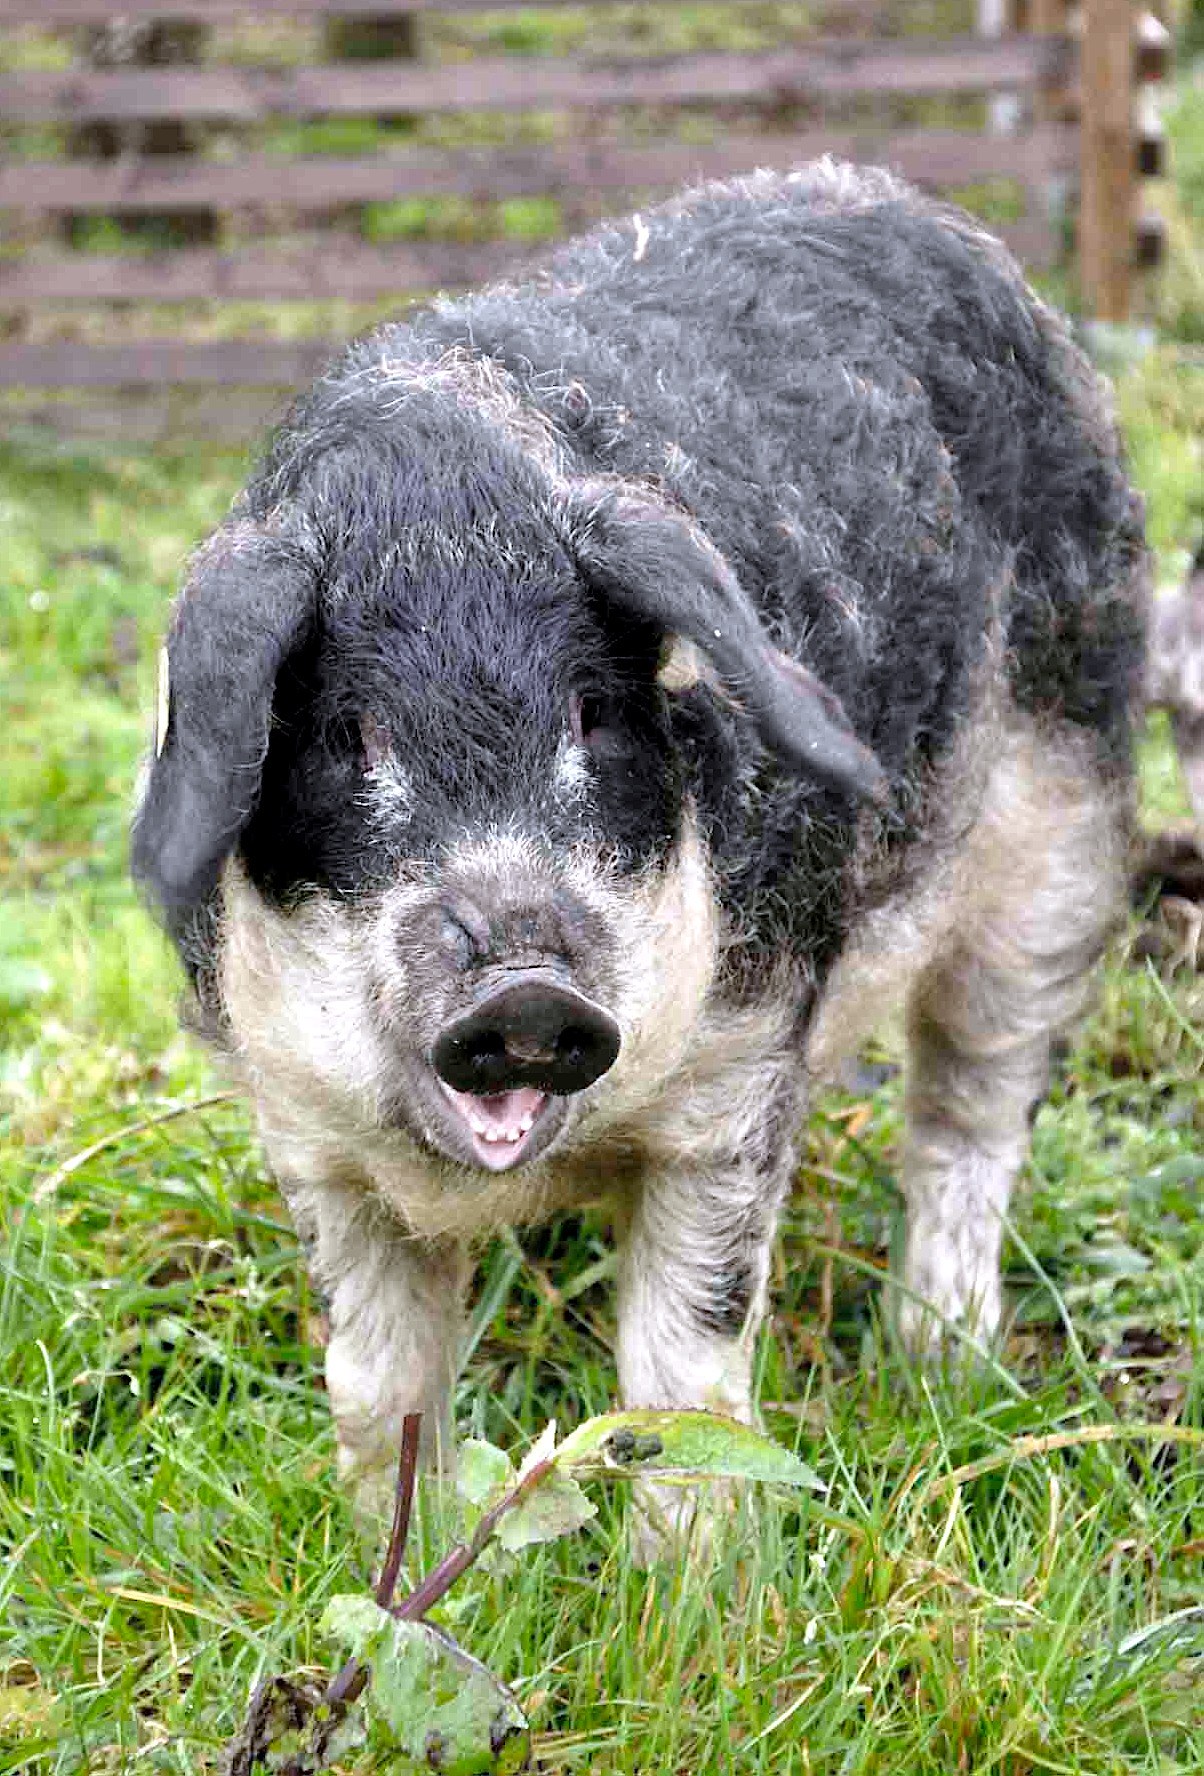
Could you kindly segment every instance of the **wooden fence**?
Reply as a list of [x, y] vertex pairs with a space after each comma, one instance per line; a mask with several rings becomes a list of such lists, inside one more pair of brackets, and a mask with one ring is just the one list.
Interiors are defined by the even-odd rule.
[[[906, 8], [837, 0], [821, 5], [822, 36], [802, 36], [798, 8], [726, 0], [726, 20], [749, 20], [750, 47], [720, 48], [655, 35], [677, 10], [672, 4], [556, 9], [562, 35], [577, 21], [567, 53], [523, 53], [532, 0], [505, 31], [515, 0], [494, 0], [485, 19], [476, 0], [370, 0], [376, 24], [408, 20], [421, 54], [386, 60], [331, 60], [331, 26], [347, 0], [261, 0], [254, 8], [195, 0], [121, 0], [121, 29], [142, 28], [158, 52], [97, 55], [106, 0], [0, 0], [0, 386], [48, 389], [230, 385], [295, 386], [329, 353], [338, 319], [323, 337], [282, 337], [281, 305], [361, 304], [462, 286], [516, 266], [533, 246], [514, 234], [513, 200], [543, 199], [554, 231], [697, 178], [798, 161], [823, 152], [881, 161], [938, 190], [981, 188], [1002, 212], [989, 217], [1031, 267], [1048, 267], [1065, 251], [1066, 223], [1050, 194], [1081, 186], [1081, 282], [1091, 311], [1111, 319], [1127, 314], [1136, 225], [1135, 178], [1156, 165], [1157, 142], [1139, 140], [1137, 89], [1161, 71], [1166, 36], [1126, 0], [1087, 0], [1076, 32], [1061, 0], [1032, 0], [1000, 35], [908, 36]], [[1010, 93], [1020, 126], [1002, 135], [984, 127], [988, 99]], [[403, 238], [378, 239], [380, 205], [388, 221], [408, 199]], [[369, 151], [329, 152], [332, 136], [351, 128]]]

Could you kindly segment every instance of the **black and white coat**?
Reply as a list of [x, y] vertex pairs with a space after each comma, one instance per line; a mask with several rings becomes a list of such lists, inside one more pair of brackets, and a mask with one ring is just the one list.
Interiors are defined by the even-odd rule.
[[169, 700], [135, 826], [134, 867], [180, 945], [198, 1022], [252, 1094], [266, 1149], [332, 1306], [327, 1375], [344, 1468], [368, 1478], [393, 1457], [403, 1412], [420, 1408], [443, 1459], [471, 1240], [494, 1227], [609, 1196], [620, 1237], [618, 1368], [628, 1404], [710, 1405], [748, 1416], [753, 1344], [806, 1091], [900, 1001], [908, 1030], [907, 1127], [901, 1179], [910, 1218], [898, 1319], [916, 1347], [998, 1326], [1001, 1225], [1055, 1032], [1074, 1017], [1122, 896], [1131, 708], [1141, 686], [1145, 586], [1139, 503], [1128, 487], [1104, 393], [1062, 325], [1029, 291], [997, 243], [886, 174], [829, 163], [697, 190], [559, 250], [531, 281], [445, 302], [353, 345], [296, 407], [225, 525], [196, 557], [171, 627]]

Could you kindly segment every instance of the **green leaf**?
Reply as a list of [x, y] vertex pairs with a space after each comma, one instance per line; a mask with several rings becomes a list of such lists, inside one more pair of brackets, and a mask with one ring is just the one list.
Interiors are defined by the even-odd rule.
[[676, 1479], [734, 1478], [824, 1489], [824, 1481], [790, 1451], [749, 1426], [730, 1417], [701, 1410], [683, 1411], [640, 1410], [603, 1415], [587, 1421], [568, 1437], [554, 1456], [559, 1468], [586, 1477], [601, 1473]]
[[1116, 1647], [1097, 1656], [1092, 1665], [1075, 1683], [1070, 1693], [1077, 1698], [1090, 1690], [1100, 1695], [1106, 1688], [1122, 1685], [1132, 1687], [1152, 1676], [1151, 1667], [1168, 1669], [1172, 1662], [1183, 1665], [1204, 1655], [1204, 1605], [1191, 1605], [1146, 1625], [1122, 1639]]
[[1101, 1238], [1084, 1245], [1079, 1255], [1085, 1266], [1099, 1273], [1120, 1277], [1141, 1275], [1151, 1268], [1153, 1260], [1123, 1240], [1110, 1238]]
[[523, 1483], [535, 1469], [544, 1467], [555, 1459], [557, 1425], [554, 1419], [548, 1422], [544, 1430], [528, 1449], [524, 1457], [518, 1472], [518, 1481]]
[[348, 1644], [355, 1656], [373, 1668], [365, 1699], [371, 1714], [382, 1726], [396, 1769], [439, 1770], [445, 1776], [509, 1776], [528, 1767], [531, 1750], [530, 1726], [512, 1693], [486, 1668], [431, 1623], [399, 1621], [365, 1596], [337, 1596], [327, 1605], [320, 1627]]
[[497, 1501], [515, 1483], [515, 1469], [505, 1452], [485, 1441], [470, 1439], [459, 1445], [455, 1486], [459, 1494], [473, 1506], [487, 1507]]
[[510, 1553], [531, 1544], [549, 1541], [577, 1530], [597, 1515], [597, 1508], [571, 1476], [558, 1472], [554, 1466], [536, 1485], [524, 1500], [500, 1519], [497, 1529], [498, 1541]]

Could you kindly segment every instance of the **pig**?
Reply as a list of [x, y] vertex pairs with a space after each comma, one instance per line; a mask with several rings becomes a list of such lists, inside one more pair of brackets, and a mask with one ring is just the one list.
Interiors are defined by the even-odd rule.
[[1204, 835], [1204, 540], [1198, 546], [1183, 584], [1153, 601], [1150, 615], [1146, 694], [1150, 706], [1165, 708], [1169, 714], [1180, 774], [1189, 799], [1197, 832]]
[[1129, 730], [1142, 693], [1147, 582], [1141, 503], [1129, 484], [1107, 394], [1070, 335], [982, 226], [884, 172], [830, 161], [701, 187], [557, 248], [526, 278], [433, 304], [352, 344], [292, 408], [227, 519], [193, 559], [170, 626], [156, 740], [133, 826], [132, 869], [177, 944], [188, 982], [188, 1017], [240, 1080], [330, 1315], [326, 1375], [342, 1472], [368, 1492], [393, 1464], [405, 1413], [422, 1412], [425, 1459], [451, 1466], [453, 1385], [474, 1245], [492, 1231], [608, 1200], [618, 1240], [616, 1363], [626, 1406], [715, 1409], [750, 1421], [754, 1347], [807, 1097], [897, 1004], [906, 1027], [905, 1132], [899, 1168], [909, 1223], [893, 1316], [905, 1345], [926, 1359], [995, 1338], [1001, 1325], [1001, 1233], [1055, 1038], [1077, 1017], [1120, 909], [1133, 793]]

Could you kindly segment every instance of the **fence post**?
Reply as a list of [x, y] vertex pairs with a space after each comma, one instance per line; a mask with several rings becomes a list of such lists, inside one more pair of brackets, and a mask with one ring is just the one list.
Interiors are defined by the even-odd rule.
[[1080, 130], [1081, 176], [1078, 238], [1083, 304], [1092, 319], [1120, 323], [1130, 318], [1134, 252], [1136, 161], [1134, 134], [1135, 74], [1133, 0], [1085, 0], [1081, 71], [1082, 93]]

